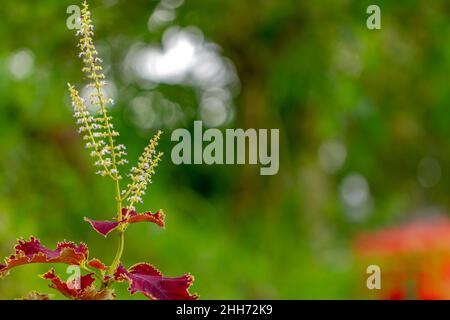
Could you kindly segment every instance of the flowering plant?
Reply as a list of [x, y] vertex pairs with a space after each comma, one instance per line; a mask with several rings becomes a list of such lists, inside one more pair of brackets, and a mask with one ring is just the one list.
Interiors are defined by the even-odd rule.
[[[150, 299], [196, 299], [197, 295], [188, 292], [194, 278], [189, 274], [174, 278], [163, 276], [161, 272], [149, 263], [138, 263], [128, 268], [122, 265], [121, 260], [124, 249], [124, 240], [125, 232], [131, 223], [150, 222], [164, 228], [164, 216], [163, 211], [138, 213], [135, 208], [135, 203], [142, 203], [142, 199], [163, 153], [155, 151], [162, 132], [160, 131], [154, 136], [140, 157], [138, 162], [128, 175], [131, 180], [123, 190], [121, 184], [123, 178], [118, 168], [127, 162], [125, 145], [115, 143], [119, 133], [114, 130], [111, 117], [106, 107], [114, 102], [106, 97], [102, 89], [106, 84], [99, 57], [93, 42], [93, 26], [88, 5], [85, 0], [81, 13], [81, 27], [78, 31], [80, 53], [84, 66], [82, 70], [89, 80], [88, 86], [93, 90], [89, 98], [91, 104], [97, 108], [96, 112], [88, 109], [85, 101], [74, 86], [68, 85], [76, 120], [81, 134], [98, 170], [97, 174], [111, 179], [115, 185], [117, 208], [115, 220], [101, 221], [85, 218], [95, 231], [106, 237], [111, 231], [118, 235], [118, 248], [113, 260], [108, 266], [96, 258], [90, 258], [88, 247], [83, 243], [77, 244], [65, 241], [57, 244], [54, 250], [44, 247], [37, 238], [31, 236], [29, 240], [20, 239], [15, 247], [15, 253], [5, 259], [5, 263], [0, 265], [0, 278], [6, 276], [17, 266], [33, 263], [60, 263], [77, 266], [87, 273], [66, 283], [52, 269], [40, 277], [51, 281], [50, 287], [59, 291], [68, 298], [87, 300], [114, 299], [116, 295], [110, 285], [116, 282], [128, 281], [130, 294], [140, 292]], [[32, 292], [25, 299], [48, 299], [48, 295]]]

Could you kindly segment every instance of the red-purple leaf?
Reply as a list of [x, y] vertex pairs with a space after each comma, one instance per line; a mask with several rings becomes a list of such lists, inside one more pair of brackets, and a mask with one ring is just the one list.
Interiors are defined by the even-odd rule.
[[130, 285], [128, 289], [132, 295], [137, 292], [143, 293], [148, 298], [154, 300], [194, 300], [199, 297], [195, 294], [190, 294], [188, 290], [194, 279], [190, 274], [186, 274], [180, 277], [173, 278], [165, 277], [152, 265], [145, 263], [140, 263], [134, 265], [127, 270], [120, 264], [114, 275], [116, 281], [129, 281]]
[[29, 241], [19, 240], [17, 245], [15, 247], [15, 253], [8, 258], [5, 259], [5, 265], [0, 265], [0, 276], [4, 276], [14, 267], [31, 263], [63, 263], [73, 265], [79, 265], [86, 261], [88, 256], [88, 247], [83, 243], [77, 245], [72, 242], [66, 242], [58, 243], [55, 250], [51, 250], [41, 245], [40, 241], [31, 236]]
[[128, 280], [127, 276], [128, 272], [124, 266], [123, 267], [122, 263], [119, 263], [119, 264], [115, 272], [114, 273], [114, 279], [117, 281], [121, 281]]
[[[124, 207], [122, 210], [122, 224], [129, 224], [141, 222], [149, 222], [154, 223], [161, 227], [165, 226], [164, 222], [165, 216], [162, 210], [159, 210], [155, 213], [148, 212], [140, 214], [133, 210], [129, 211]], [[98, 221], [85, 217], [85, 221], [89, 222], [95, 231], [106, 237], [108, 233], [114, 230], [119, 226], [119, 222], [115, 221], [107, 221], [109, 220], [102, 221]]]
[[165, 224], [164, 225], [165, 216], [162, 210], [159, 210], [155, 213], [148, 212], [141, 214], [139, 214], [135, 211], [130, 211], [128, 214], [127, 223], [132, 223], [143, 222], [145, 221], [154, 223], [164, 228]]
[[66, 282], [62, 281], [55, 273], [54, 269], [51, 269], [50, 271], [43, 275], [42, 274], [42, 278], [50, 280], [52, 283], [50, 287], [59, 291], [64, 295], [69, 298], [80, 300], [107, 300], [114, 299], [115, 295], [112, 290], [108, 289], [97, 291], [93, 284], [95, 280], [92, 273], [85, 275], [80, 277], [80, 280], [78, 284], [73, 283], [70, 285]]
[[98, 221], [85, 217], [84, 220], [90, 223], [94, 230], [106, 237], [107, 234], [117, 228], [119, 224], [117, 221]]
[[88, 266], [89, 266], [96, 269], [101, 271], [105, 271], [108, 270], [108, 267], [99, 260], [97, 259], [93, 259], [88, 262]]

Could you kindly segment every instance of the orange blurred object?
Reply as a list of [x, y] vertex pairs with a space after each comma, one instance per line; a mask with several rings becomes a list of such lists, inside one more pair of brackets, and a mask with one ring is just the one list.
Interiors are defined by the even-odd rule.
[[385, 229], [370, 233], [363, 233], [358, 235], [355, 240], [354, 247], [359, 268], [364, 268], [364, 278], [370, 276], [365, 271], [368, 265], [378, 265], [381, 270], [381, 289], [369, 290], [365, 286], [361, 295], [379, 299], [450, 299], [450, 219], [441, 217], [439, 218], [417, 220], [400, 226]]

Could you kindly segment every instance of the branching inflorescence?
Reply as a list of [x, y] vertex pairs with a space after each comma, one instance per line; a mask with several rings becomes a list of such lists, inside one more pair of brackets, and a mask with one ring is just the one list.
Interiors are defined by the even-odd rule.
[[[79, 278], [65, 282], [58, 277], [53, 269], [40, 277], [51, 281], [50, 287], [59, 291], [68, 298], [96, 300], [101, 299], [115, 299], [115, 294], [111, 286], [115, 282], [129, 281], [129, 293], [141, 292], [150, 299], [196, 299], [197, 295], [190, 294], [188, 290], [194, 279], [190, 274], [175, 278], [164, 277], [154, 266], [147, 263], [138, 263], [126, 269], [121, 262], [124, 246], [125, 231], [130, 224], [141, 222], [150, 222], [164, 228], [164, 215], [162, 211], [137, 213], [134, 205], [141, 202], [163, 153], [156, 151], [162, 131], [158, 131], [140, 157], [136, 166], [132, 168], [128, 176], [131, 180], [125, 189], [121, 188], [122, 177], [119, 167], [127, 163], [125, 146], [117, 143], [118, 132], [114, 130], [111, 117], [108, 113], [108, 106], [113, 104], [112, 99], [108, 98], [104, 92], [106, 83], [99, 56], [93, 41], [94, 30], [88, 5], [85, 0], [81, 13], [81, 28], [76, 32], [80, 39], [78, 45], [80, 51], [79, 55], [83, 62], [82, 70], [89, 81], [88, 86], [90, 90], [89, 103], [94, 108], [87, 108], [87, 102], [80, 95], [75, 86], [68, 83], [68, 87], [79, 132], [94, 161], [98, 174], [112, 179], [115, 186], [117, 208], [116, 219], [111, 221], [101, 221], [85, 218], [97, 232], [106, 237], [111, 231], [118, 235], [118, 245], [116, 255], [109, 266], [97, 259], [90, 259], [87, 246], [83, 243], [77, 245], [72, 242], [58, 243], [56, 249], [52, 250], [42, 246], [39, 240], [33, 237], [28, 240], [19, 240], [15, 248], [15, 253], [5, 260], [5, 264], [0, 264], [0, 278], [8, 275], [11, 269], [21, 265], [33, 263], [62, 263], [77, 266], [87, 273]], [[48, 295], [31, 292], [25, 299], [48, 299]]]

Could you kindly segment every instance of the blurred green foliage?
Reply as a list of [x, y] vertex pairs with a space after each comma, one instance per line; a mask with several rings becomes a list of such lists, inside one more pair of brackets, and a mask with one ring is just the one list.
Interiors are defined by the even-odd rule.
[[[142, 210], [164, 209], [168, 218], [165, 231], [149, 225], [132, 225], [126, 235], [124, 265], [148, 260], [169, 276], [190, 272], [197, 278], [193, 290], [205, 299], [255, 299], [346, 298], [355, 297], [355, 277], [350, 239], [360, 230], [378, 228], [415, 216], [445, 212], [449, 206], [450, 122], [448, 81], [450, 72], [450, 2], [443, 0], [429, 2], [414, 0], [391, 1], [341, 0], [302, 1], [286, 0], [208, 0], [186, 1], [175, 10], [176, 18], [149, 32], [148, 19], [158, 7], [159, 1], [94, 0], [90, 2], [96, 29], [95, 38], [107, 66], [107, 78], [115, 83], [117, 105], [112, 111], [117, 129], [121, 132], [120, 142], [128, 146], [130, 163], [134, 163], [157, 127], [144, 130], [130, 120], [130, 103], [135, 96], [157, 91], [182, 108], [184, 117], [179, 126], [192, 127], [192, 121], [199, 118], [198, 91], [190, 85], [163, 83], [149, 87], [128, 79], [123, 69], [123, 63], [130, 48], [137, 42], [160, 45], [164, 31], [173, 26], [199, 28], [207, 40], [221, 47], [220, 53], [234, 64], [239, 81], [233, 88], [233, 118], [222, 128], [280, 128], [280, 172], [275, 176], [260, 176], [258, 166], [175, 166], [170, 159], [172, 128], [163, 126], [162, 150], [165, 154]], [[105, 220], [114, 214], [114, 192], [111, 182], [94, 175], [94, 169], [73, 123], [66, 87], [66, 82], [83, 83], [73, 30], [66, 28], [66, 7], [75, 1], [61, 0], [3, 0], [0, 23], [0, 255], [9, 255], [17, 237], [38, 236], [47, 247], [64, 239], [87, 242], [92, 255], [108, 262], [114, 257], [116, 242], [114, 238], [101, 238], [83, 220], [84, 215]], [[48, 266], [34, 265], [17, 269], [0, 283], [0, 298], [7, 299], [25, 295], [30, 290], [50, 292], [45, 281], [36, 276], [48, 270]], [[375, 2], [382, 8], [382, 30], [366, 29], [366, 7]], [[333, 170], [325, 170], [333, 159], [323, 144], [328, 141], [338, 141], [338, 153], [346, 159]], [[125, 285], [117, 285], [119, 298], [128, 298]], [[28, 62], [32, 63], [27, 74], [21, 74], [21, 63]], [[358, 188], [362, 188], [364, 202], [358, 202]]]

